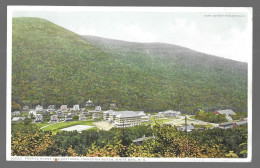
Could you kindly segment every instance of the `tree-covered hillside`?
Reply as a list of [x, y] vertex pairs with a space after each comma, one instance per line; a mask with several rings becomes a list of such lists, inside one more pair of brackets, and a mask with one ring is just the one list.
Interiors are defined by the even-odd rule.
[[160, 111], [169, 109], [180, 110], [183, 112], [194, 113], [201, 109], [206, 111], [211, 110], [228, 108], [241, 112], [247, 110], [247, 64], [207, 55], [181, 47], [167, 44], [157, 43], [144, 44], [142, 43], [133, 43], [86, 36], [82, 37], [74, 33], [43, 19], [35, 18], [13, 18], [12, 71], [12, 101], [24, 105], [28, 105], [32, 107], [40, 103], [45, 107], [50, 104], [54, 104], [58, 107], [62, 104], [68, 104], [70, 108], [74, 104], [80, 104], [82, 108], [88, 99], [94, 100], [95, 105], [100, 105], [106, 109], [110, 103], [116, 103], [119, 109], [153, 111]]

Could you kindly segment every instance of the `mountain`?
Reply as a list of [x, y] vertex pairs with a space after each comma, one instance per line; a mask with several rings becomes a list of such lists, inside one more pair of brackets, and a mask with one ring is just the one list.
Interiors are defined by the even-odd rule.
[[229, 108], [235, 111], [247, 111], [247, 64], [197, 52], [184, 47], [169, 44], [157, 43], [136, 43], [102, 38], [90, 36], [81, 36], [43, 19], [37, 18], [13, 18], [12, 71], [12, 101], [20, 104], [34, 106], [41, 103], [45, 107], [50, 104], [54, 104], [58, 107], [62, 104], [67, 104], [71, 107], [74, 104], [79, 104], [84, 107], [86, 100], [90, 99], [94, 101], [95, 105], [101, 105], [104, 109], [108, 109], [110, 103], [116, 103], [118, 108], [124, 110], [143, 110], [148, 112], [159, 111], [170, 109], [177, 110], [191, 114], [196, 113], [198, 109], [211, 110]]

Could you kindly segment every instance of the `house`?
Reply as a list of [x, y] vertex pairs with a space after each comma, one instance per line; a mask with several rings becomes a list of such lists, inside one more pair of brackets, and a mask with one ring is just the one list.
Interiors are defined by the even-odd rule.
[[47, 109], [49, 112], [54, 112], [55, 110], [55, 105], [49, 105]]
[[63, 117], [64, 115], [63, 111], [59, 110], [57, 110], [56, 113], [58, 117]]
[[50, 121], [48, 122], [58, 122], [59, 118], [58, 120], [58, 115], [53, 115], [50, 117]]
[[92, 113], [92, 119], [98, 119], [102, 118], [103, 114], [102, 112], [94, 112], [96, 113]]
[[[195, 128], [193, 125], [186, 125], [188, 126], [177, 127], [177, 130], [182, 131], [190, 132], [196, 129]], [[187, 131], [186, 129], [187, 127]]]
[[24, 121], [26, 117], [14, 117], [12, 120], [12, 122], [17, 122]]
[[69, 115], [65, 116], [64, 122], [65, 121], [72, 121], [73, 119], [72, 120], [72, 115]]
[[79, 105], [73, 105], [73, 110], [76, 111], [80, 111], [80, 109]]
[[180, 114], [181, 114], [180, 111], [166, 110], [168, 111], [160, 112], [158, 114], [159, 117], [164, 117], [171, 118], [175, 117]]
[[36, 117], [36, 111], [33, 110], [28, 112], [28, 117], [31, 118], [31, 116]]
[[102, 111], [101, 106], [95, 106], [95, 111]]
[[41, 114], [36, 114], [34, 122], [43, 122], [43, 115]]
[[90, 113], [88, 112], [82, 112], [82, 114], [86, 115], [90, 115]]
[[79, 120], [86, 120], [86, 119], [85, 115], [81, 113], [79, 116]]
[[29, 110], [29, 106], [25, 105], [25, 107], [24, 105], [22, 109], [24, 110], [22, 111], [26, 111]]
[[43, 106], [37, 105], [35, 108], [36, 112], [42, 112], [43, 110]]
[[60, 110], [64, 112], [68, 110], [67, 105], [61, 105]]
[[89, 100], [86, 102], [86, 106], [90, 107], [94, 106], [94, 105], [93, 101]]
[[103, 117], [103, 113], [101, 109], [101, 106], [97, 106], [96, 105], [95, 110], [88, 110], [88, 113], [92, 115], [92, 119], [98, 119]]
[[12, 111], [12, 116], [20, 116], [20, 111], [14, 111], [13, 113]]
[[226, 129], [233, 128], [234, 124], [231, 122], [225, 122], [220, 124], [219, 123], [219, 128]]
[[139, 125], [143, 122], [142, 121], [141, 116], [142, 118], [144, 113], [140, 111], [118, 111], [108, 110], [103, 113], [103, 118], [105, 121], [109, 121], [109, 122], [114, 124], [117, 127], [129, 127]]
[[229, 109], [225, 109], [227, 110], [217, 110], [213, 113], [216, 115], [221, 114], [225, 114], [226, 118], [229, 122], [233, 121], [232, 117], [229, 115], [236, 115], [236, 113]]

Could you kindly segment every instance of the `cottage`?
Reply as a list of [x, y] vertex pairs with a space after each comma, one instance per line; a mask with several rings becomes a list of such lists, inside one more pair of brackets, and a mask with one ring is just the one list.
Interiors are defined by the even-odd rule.
[[35, 108], [36, 112], [42, 112], [43, 110], [43, 106], [37, 105]]
[[109, 122], [114, 124], [117, 127], [129, 127], [139, 125], [143, 122], [142, 121], [141, 117], [144, 117], [143, 112], [139, 111], [118, 111], [108, 110], [103, 113], [103, 118], [105, 121], [109, 121]]
[[29, 110], [29, 106], [25, 105], [24, 107], [23, 105], [23, 111], [25, 111]]
[[12, 116], [20, 116], [20, 111], [14, 111], [12, 114]]
[[57, 110], [59, 111], [56, 111], [57, 116], [59, 117], [63, 117], [64, 115], [64, 114], [61, 110]]
[[232, 122], [227, 122], [219, 124], [219, 128], [226, 129], [233, 128], [233, 126], [234, 126]]
[[53, 115], [50, 117], [50, 121], [48, 122], [58, 122], [59, 118], [58, 120], [58, 115]]
[[77, 114], [75, 113], [69, 113], [65, 114], [65, 116], [71, 118]]
[[71, 113], [68, 113], [65, 117], [65, 121], [72, 121], [72, 117]]
[[90, 113], [88, 112], [82, 112], [82, 114], [86, 115], [90, 115]]
[[43, 115], [41, 114], [36, 114], [36, 116], [34, 122], [43, 122]]
[[55, 105], [49, 105], [47, 109], [49, 112], [54, 112], [55, 110]]
[[67, 105], [61, 105], [60, 110], [64, 112], [68, 110]]
[[168, 111], [160, 112], [159, 111], [158, 116], [161, 117], [173, 118], [182, 113], [179, 112], [181, 111], [166, 110]]
[[14, 117], [12, 120], [12, 122], [17, 122], [24, 121], [26, 117]]
[[102, 111], [101, 106], [95, 106], [95, 111]]
[[80, 111], [80, 109], [79, 105], [73, 105], [73, 110], [76, 111]]
[[92, 119], [98, 119], [102, 118], [103, 114], [102, 112], [95, 112], [93, 113], [92, 114]]
[[79, 120], [86, 120], [86, 119], [85, 115], [81, 113], [79, 116]]
[[86, 106], [89, 107], [95, 106], [94, 105], [93, 101], [89, 100], [86, 102]]

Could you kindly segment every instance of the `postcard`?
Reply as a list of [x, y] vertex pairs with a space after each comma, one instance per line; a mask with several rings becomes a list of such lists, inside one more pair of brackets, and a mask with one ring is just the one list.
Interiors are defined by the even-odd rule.
[[101, 162], [251, 162], [252, 156], [252, 8], [248, 7], [124, 7], [60, 6], [8, 6], [7, 25], [7, 108], [6, 161], [48, 161]]

